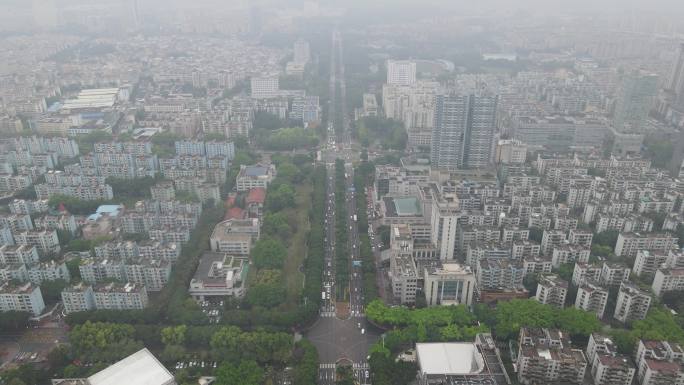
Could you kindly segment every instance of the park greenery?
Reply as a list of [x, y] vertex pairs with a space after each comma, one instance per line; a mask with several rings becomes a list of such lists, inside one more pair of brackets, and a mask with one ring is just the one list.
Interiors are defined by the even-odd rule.
[[382, 148], [388, 150], [394, 150], [401, 151], [405, 150], [408, 138], [406, 130], [403, 123], [392, 119], [388, 119], [380, 117], [365, 117], [355, 122], [353, 131], [360, 144], [364, 147], [368, 147], [377, 144]]
[[[278, 167], [278, 176], [269, 187], [266, 200], [273, 188], [285, 185], [291, 186], [297, 182], [311, 185], [312, 190], [305, 213], [308, 213], [308, 224], [293, 220], [295, 207], [288, 207], [273, 211], [266, 207], [264, 217], [268, 219], [269, 225], [262, 227], [262, 238], [266, 242], [258, 242], [252, 254], [254, 264], [250, 273], [248, 293], [245, 300], [240, 303], [231, 303], [221, 319], [221, 323], [248, 328], [265, 327], [271, 330], [288, 330], [295, 326], [306, 324], [314, 320], [318, 313], [322, 283], [324, 248], [324, 229], [326, 190], [326, 169], [322, 166], [311, 169], [310, 160], [298, 155], [286, 159], [274, 156], [273, 161]], [[294, 273], [286, 271], [288, 261], [284, 259], [295, 246], [292, 237], [285, 238], [284, 234], [289, 231], [297, 232], [308, 229], [308, 233], [304, 234], [304, 248], [305, 256], [301, 267], [304, 273], [304, 285], [302, 289], [301, 278], [294, 281], [297, 285], [297, 298], [288, 298], [286, 284]], [[287, 172], [289, 165], [295, 165], [298, 172]], [[283, 166], [286, 172], [279, 172]]]
[[256, 142], [261, 148], [272, 151], [290, 151], [298, 149], [303, 149], [312, 148], [319, 144], [319, 140], [315, 131], [301, 127], [285, 127], [273, 131], [261, 130], [256, 130], [254, 134]]
[[[196, 376], [213, 371], [218, 383], [229, 384], [263, 384], [269, 375], [264, 368], [268, 367], [282, 369], [287, 366], [292, 367], [295, 380], [294, 384], [312, 384], [311, 379], [316, 378], [318, 367], [318, 358], [315, 348], [305, 340], [295, 344], [289, 333], [260, 330], [243, 330], [234, 326], [189, 326], [182, 324], [173, 326], [153, 325], [133, 325], [105, 322], [88, 322], [73, 327], [69, 334], [70, 345], [61, 346], [53, 351], [48, 358], [55, 376], [71, 378], [87, 376], [132, 353], [145, 346], [153, 350], [164, 364], [171, 365], [178, 361], [196, 359], [215, 361], [219, 363], [218, 369], [210, 368], [200, 371], [195, 368], [182, 370], [176, 373], [177, 382], [182, 385], [196, 383]], [[33, 378], [34, 374], [26, 369], [11, 375], [26, 381]]]

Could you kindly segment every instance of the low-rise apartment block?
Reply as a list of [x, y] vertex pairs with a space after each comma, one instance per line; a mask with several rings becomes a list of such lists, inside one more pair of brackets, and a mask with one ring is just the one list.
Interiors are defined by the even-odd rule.
[[587, 360], [583, 352], [578, 349], [572, 349], [567, 335], [564, 335], [562, 331], [554, 329], [522, 327], [520, 332], [518, 358], [517, 356], [518, 380], [525, 385], [539, 384], [566, 383], [582, 385], [587, 367]]
[[568, 283], [564, 280], [556, 275], [552, 274], [548, 274], [540, 277], [537, 287], [535, 298], [540, 303], [553, 306], [558, 308], [562, 308], [564, 307], [568, 289]]

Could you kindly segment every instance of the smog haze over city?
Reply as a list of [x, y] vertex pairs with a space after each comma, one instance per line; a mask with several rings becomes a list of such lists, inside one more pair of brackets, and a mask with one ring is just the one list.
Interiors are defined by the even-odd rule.
[[684, 383], [684, 0], [0, 0], [0, 385], [660, 385]]

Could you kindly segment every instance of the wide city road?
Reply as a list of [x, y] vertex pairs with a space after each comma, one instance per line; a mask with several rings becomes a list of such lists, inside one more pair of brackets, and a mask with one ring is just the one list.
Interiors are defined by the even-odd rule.
[[[325, 256], [322, 298], [323, 299], [318, 320], [304, 335], [317, 347], [320, 362], [318, 384], [335, 385], [336, 377], [336, 370], [339, 365], [351, 365], [357, 384], [370, 384], [370, 374], [367, 360], [369, 347], [378, 340], [380, 332], [366, 322], [364, 311], [363, 278], [360, 263], [358, 228], [353, 216], [356, 212], [356, 201], [353, 189], [353, 168], [350, 162], [351, 138], [345, 101], [344, 68], [342, 57], [342, 40], [339, 32], [334, 31], [332, 38], [331, 78], [330, 80], [331, 102], [328, 128], [329, 140], [326, 144], [327, 154], [336, 156], [327, 156], [321, 159], [327, 166], [328, 172], [325, 228]], [[345, 202], [348, 214], [350, 262], [350, 296], [349, 300], [350, 314], [340, 319], [335, 310], [335, 217], [335, 158], [344, 159], [347, 176], [345, 182]], [[335, 113], [342, 114], [342, 118], [335, 119]], [[343, 126], [335, 130], [337, 124]]]

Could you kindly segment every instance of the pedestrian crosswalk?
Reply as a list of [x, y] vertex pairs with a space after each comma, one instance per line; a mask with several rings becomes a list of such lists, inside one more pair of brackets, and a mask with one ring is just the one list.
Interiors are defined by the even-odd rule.
[[325, 311], [321, 312], [320, 316], [326, 318], [330, 318], [335, 317], [335, 312], [333, 311]]
[[[362, 370], [369, 369], [369, 363], [364, 361], [365, 362], [357, 363], [353, 363], [352, 368], [356, 370]], [[336, 368], [336, 364], [334, 363], [320, 363], [319, 366], [320, 369], [334, 369]]]
[[[337, 365], [334, 363], [319, 363], [319, 384], [330, 385], [335, 383], [337, 375]], [[352, 366], [353, 376], [356, 384], [366, 385], [370, 384], [370, 368], [368, 362], [363, 361], [359, 363], [353, 363]]]

